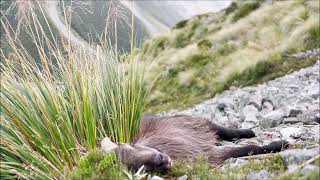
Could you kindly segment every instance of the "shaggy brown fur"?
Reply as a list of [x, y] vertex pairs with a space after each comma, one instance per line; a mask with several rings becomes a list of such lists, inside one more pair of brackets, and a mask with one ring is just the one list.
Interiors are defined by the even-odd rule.
[[225, 160], [224, 156], [225, 154], [221, 147], [216, 146], [217, 141], [217, 137], [214, 131], [210, 127], [210, 122], [206, 119], [199, 118], [195, 118], [188, 116], [182, 116], [162, 117], [147, 116], [142, 119], [140, 132], [134, 141], [134, 144], [138, 144], [154, 148], [168, 155], [172, 160], [176, 160], [178, 158], [195, 158], [201, 156], [208, 157], [208, 160], [211, 165], [221, 164]]

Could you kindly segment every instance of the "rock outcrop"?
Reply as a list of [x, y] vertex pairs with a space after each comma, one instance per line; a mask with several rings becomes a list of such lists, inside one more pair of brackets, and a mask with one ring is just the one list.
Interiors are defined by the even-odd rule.
[[[303, 175], [312, 170], [319, 170], [319, 167], [306, 163], [303, 167], [299, 167], [304, 162], [316, 157], [320, 153], [319, 144], [319, 128], [320, 112], [319, 105], [320, 73], [319, 75], [320, 61], [310, 67], [304, 68], [287, 75], [259, 85], [241, 88], [237, 88], [233, 87], [209, 100], [188, 109], [179, 112], [175, 110], [168, 112], [161, 113], [160, 115], [166, 115], [185, 114], [207, 118], [216, 123], [227, 127], [236, 128], [250, 128], [256, 133], [257, 137], [249, 139], [244, 139], [234, 142], [222, 142], [223, 145], [238, 145], [253, 144], [264, 145], [276, 140], [283, 139], [297, 146], [293, 149], [279, 153], [285, 162], [289, 172], [295, 171], [298, 167]], [[248, 173], [246, 179], [260, 179], [259, 177], [268, 176], [273, 173], [265, 170], [259, 171], [255, 171]], [[237, 161], [226, 161], [227, 166], [238, 166]]]

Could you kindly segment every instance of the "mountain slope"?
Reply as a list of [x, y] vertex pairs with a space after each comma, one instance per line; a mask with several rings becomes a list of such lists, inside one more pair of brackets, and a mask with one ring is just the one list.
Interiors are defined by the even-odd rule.
[[274, 2], [259, 0], [255, 1], [237, 1], [233, 3], [226, 9], [218, 13], [206, 14], [178, 23], [170, 32], [146, 41], [141, 49], [134, 51], [134, 58], [141, 60], [147, 67], [146, 77], [149, 83], [157, 77], [150, 95], [147, 107], [149, 111], [160, 111], [172, 108], [183, 108], [199, 102], [216, 94], [233, 85], [239, 86], [251, 84], [275, 78], [288, 72], [314, 63], [316, 58], [310, 58], [299, 61], [286, 57], [290, 54], [318, 47], [320, 43], [319, 16], [319, 1], [278, 1]]

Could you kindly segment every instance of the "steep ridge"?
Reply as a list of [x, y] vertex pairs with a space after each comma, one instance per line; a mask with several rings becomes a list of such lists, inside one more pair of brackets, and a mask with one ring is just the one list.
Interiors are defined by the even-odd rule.
[[[232, 86], [240, 86], [253, 84], [266, 81], [284, 75], [293, 70], [312, 65], [317, 61], [313, 56], [302, 61], [292, 61], [292, 54], [314, 48], [319, 47], [320, 42], [319, 5], [316, 1], [268, 1], [258, 0], [256, 1], [236, 1], [227, 8], [217, 13], [210, 13], [202, 15], [180, 22], [169, 32], [146, 41], [141, 49], [135, 49], [134, 58], [138, 59], [147, 66], [146, 78], [148, 82], [154, 82], [147, 107], [148, 111], [157, 112], [174, 108], [184, 108], [200, 102]], [[156, 82], [152, 81], [157, 77]]]

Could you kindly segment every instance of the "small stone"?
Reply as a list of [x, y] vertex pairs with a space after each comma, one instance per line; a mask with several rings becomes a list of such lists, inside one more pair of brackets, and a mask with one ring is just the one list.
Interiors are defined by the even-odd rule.
[[271, 173], [268, 171], [264, 169], [263, 170], [257, 171], [250, 171], [247, 175], [246, 179], [249, 180], [256, 180], [265, 179], [266, 177], [270, 177]]
[[288, 127], [284, 128], [280, 130], [280, 134], [281, 134], [283, 138], [288, 139], [292, 138], [296, 139], [300, 137], [301, 137], [304, 132], [303, 129], [294, 127]]
[[188, 176], [187, 175], [183, 175], [183, 176], [178, 177], [177, 180], [187, 180], [188, 178]]
[[244, 129], [249, 129], [253, 128], [257, 126], [257, 124], [253, 122], [244, 122], [241, 124], [241, 128]]
[[[154, 176], [149, 179], [148, 177], [148, 180], [164, 180], [164, 179], [158, 176]], [[149, 177], [150, 177], [150, 176], [149, 175]]]
[[243, 159], [237, 158], [231, 158], [227, 160], [226, 160], [222, 168], [224, 169], [226, 168], [230, 168], [241, 167], [245, 165], [246, 163], [247, 165], [247, 161]]

